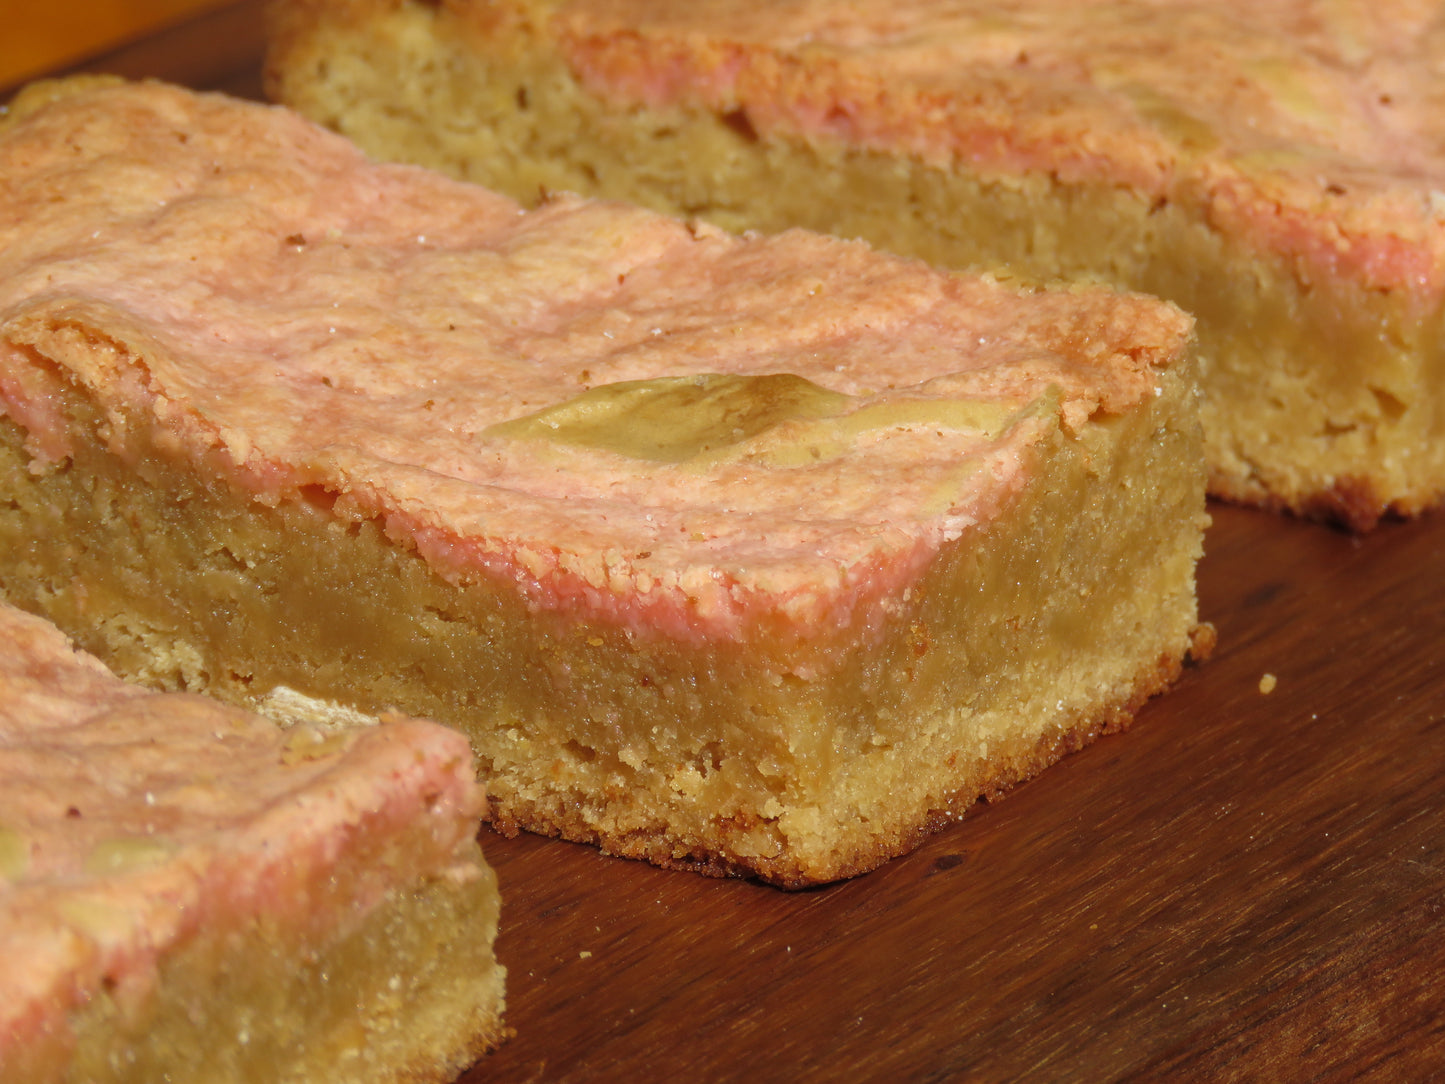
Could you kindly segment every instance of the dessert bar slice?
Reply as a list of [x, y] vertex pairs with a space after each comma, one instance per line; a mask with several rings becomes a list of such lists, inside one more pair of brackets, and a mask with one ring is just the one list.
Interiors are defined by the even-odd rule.
[[492, 955], [498, 908], [497, 885], [474, 840], [483, 800], [464, 739], [443, 727], [409, 720], [346, 728], [305, 723], [283, 730], [274, 722], [191, 694], [160, 694], [122, 683], [43, 620], [0, 605], [0, 994], [0, 1074], [7, 1082], [151, 1082], [164, 1080], [365, 1082], [450, 1080], [500, 1036], [503, 974]]
[[639, 0], [305, 0], [274, 5], [268, 89], [278, 99], [351, 136], [373, 155], [427, 163], [531, 201], [543, 189], [622, 198], [737, 229], [817, 228], [952, 266], [1001, 265], [1032, 277], [1098, 278], [1171, 299], [1198, 318], [1206, 452], [1216, 495], [1370, 527], [1383, 512], [1415, 513], [1445, 494], [1445, 333], [1445, 159], [1442, 155], [1445, 25], [1435, 5], [1301, 0], [1264, 4], [1233, 0], [1013, 0], [1005, 4], [960, 0], [699, 0], [681, 5]]
[[371, 165], [350, 143], [283, 110], [146, 84], [29, 93], [0, 142], [0, 584], [12, 598], [53, 618], [129, 675], [245, 701], [280, 685], [372, 712], [391, 706], [464, 729], [479, 753], [496, 825], [560, 834], [654, 862], [801, 885], [855, 874], [913, 846], [926, 832], [1128, 717], [1175, 676], [1197, 626], [1194, 578], [1205, 515], [1189, 319], [1169, 304], [1105, 289], [1030, 290], [806, 233], [742, 239], [633, 208], [562, 198], [527, 213], [506, 198], [411, 167]]

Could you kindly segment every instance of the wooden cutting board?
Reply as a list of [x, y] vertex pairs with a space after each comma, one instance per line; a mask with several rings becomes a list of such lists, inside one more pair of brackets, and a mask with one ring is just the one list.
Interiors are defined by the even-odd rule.
[[[482, 838], [505, 894], [499, 954], [509, 969], [508, 1018], [516, 1037], [466, 1075], [466, 1081], [1172, 1080], [1429, 1079], [1445, 1062], [1445, 516], [1385, 525], [1367, 537], [1218, 505], [1200, 572], [1202, 612], [1219, 630], [1217, 655], [1143, 710], [1129, 733], [1106, 738], [871, 875], [801, 894], [653, 869], [554, 840]], [[99, 60], [91, 67], [259, 96], [260, 1], [246, 0]]]
[[59, 4], [11, 2], [3, 6], [4, 32], [0, 34], [0, 87], [20, 80], [146, 35], [226, 4], [230, 0], [67, 0]]

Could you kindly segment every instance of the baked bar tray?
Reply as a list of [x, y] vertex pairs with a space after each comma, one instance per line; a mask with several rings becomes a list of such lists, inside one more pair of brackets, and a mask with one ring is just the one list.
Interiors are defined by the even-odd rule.
[[[1426, 1079], [1445, 1057], [1445, 743], [1445, 514], [1383, 525], [1368, 537], [1216, 504], [1200, 571], [1201, 614], [1219, 630], [1216, 655], [1142, 710], [1128, 733], [1104, 738], [872, 874], [802, 893], [665, 871], [535, 836], [483, 839], [505, 901], [497, 954], [509, 969], [508, 1022], [516, 1037], [465, 1075], [464, 1082], [696, 1079], [700, 1081], [1306, 1079]], [[260, 0], [244, 0], [90, 62], [85, 67], [259, 96]]]

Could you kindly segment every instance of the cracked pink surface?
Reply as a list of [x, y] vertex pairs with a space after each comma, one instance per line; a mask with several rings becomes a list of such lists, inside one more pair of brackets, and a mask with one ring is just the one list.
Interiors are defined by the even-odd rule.
[[1044, 171], [1067, 181], [1091, 180], [1128, 185], [1152, 198], [1202, 200], [1210, 224], [1303, 260], [1313, 273], [1353, 277], [1370, 287], [1402, 290], [1425, 305], [1438, 303], [1445, 284], [1445, 83], [1437, 73], [1445, 48], [1445, 19], [1434, 4], [1413, 0], [1322, 2], [1318, 0], [1116, 0], [1107, 4], [1022, 0], [1003, 6], [978, 0], [900, 0], [844, 4], [815, 0], [703, 0], [683, 5], [646, 0], [589, 0], [562, 4], [553, 25], [575, 70], [596, 92], [620, 101], [744, 111], [754, 128], [915, 154], [930, 162], [966, 162], [984, 172]]

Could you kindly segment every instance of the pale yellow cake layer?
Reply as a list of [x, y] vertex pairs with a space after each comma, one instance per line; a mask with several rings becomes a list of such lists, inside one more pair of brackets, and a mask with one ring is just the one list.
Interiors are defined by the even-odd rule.
[[[947, 113], [973, 110], [974, 94], [986, 103], [994, 50], [1029, 49], [1066, 73], [1038, 92], [1024, 78], [1022, 67], [999, 75], [1004, 103], [1015, 93], [1020, 136], [1049, 114], [1031, 96], [1061, 87], [1089, 87], [1069, 55], [1066, 29], [1050, 33], [1047, 18], [961, 8], [935, 30], [929, 4], [854, 6], [861, 15], [787, 4], [730, 21], [720, 16], [711, 38], [705, 4], [685, 13], [631, 4], [451, 0], [437, 5], [396, 0], [312, 0], [275, 6], [269, 90], [278, 98], [388, 159], [415, 161], [533, 200], [543, 191], [571, 190], [699, 216], [734, 230], [801, 226], [849, 236], [950, 266], [1006, 264], [1031, 277], [1096, 277], [1169, 298], [1198, 317], [1211, 492], [1234, 499], [1370, 527], [1384, 512], [1414, 514], [1445, 494], [1445, 423], [1437, 389], [1445, 377], [1430, 169], [1417, 164], [1392, 127], [1371, 134], [1370, 122], [1339, 106], [1335, 129], [1297, 116], [1309, 94], [1334, 92], [1327, 47], [1300, 47], [1313, 68], [1292, 75], [1290, 56], [1261, 30], [1239, 78], [1239, 103], [1176, 85], [1230, 71], [1228, 48], [1248, 49], [1248, 27], [1218, 45], [1221, 54], [1185, 55], [1172, 72], [1153, 39], [1132, 49], [1100, 34], [1118, 71], [1096, 77], [1105, 91], [1063, 89], [1057, 127], [1091, 126], [1076, 149], [1117, 164], [1096, 168], [1057, 151], [1061, 164], [932, 152], [935, 120], [910, 120], [914, 92]], [[1341, 229], [1376, 229], [1362, 240], [1312, 225], [1310, 237], [1274, 236], [1288, 227], [1274, 222], [1251, 236], [1222, 211], [1218, 186], [1261, 183], [1254, 220], [1267, 216], [1269, 185], [1280, 184], [1291, 200], [1317, 161], [1325, 191], [1307, 197], [1361, 218], [1382, 200], [1420, 203], [1398, 226], [1341, 220]], [[823, 112], [837, 81], [865, 80], [870, 63], [898, 101], [839, 106], [862, 135], [852, 139], [767, 112], [770, 57], [781, 56], [775, 91], [782, 96], [814, 57]], [[727, 107], [702, 102], [718, 78], [694, 73], [675, 80], [692, 90], [650, 90], [648, 63], [666, 70], [667, 57], [761, 55]], [[1341, 19], [1359, 34], [1358, 51], [1389, 69], [1372, 19]], [[1377, 198], [1368, 185], [1371, 154], [1402, 177]], [[905, 114], [880, 135], [864, 124], [868, 108]], [[1350, 252], [1382, 247], [1361, 270], [1335, 272]], [[599, 82], [641, 86], [639, 103], [599, 91]], [[627, 57], [588, 79], [579, 58]], [[1419, 104], [1413, 83], [1396, 91], [1396, 109]], [[798, 43], [810, 19], [824, 42], [814, 50]], [[1379, 80], [1363, 63], [1356, 77], [1364, 95]], [[950, 48], [964, 76], [939, 75]], [[1213, 33], [1216, 21], [1201, 9], [1198, 32]], [[953, 40], [976, 20], [975, 43]], [[885, 25], [894, 36], [869, 60]], [[1346, 255], [1308, 253], [1336, 242]], [[636, 36], [614, 26], [636, 16]]]
[[[329, 943], [301, 943], [264, 923], [216, 937], [201, 936], [161, 965], [157, 996], [139, 1010], [122, 1011], [106, 996], [95, 998], [74, 1020], [76, 1043], [68, 1068], [56, 1080], [88, 1084], [145, 1084], [168, 1079], [210, 1084], [416, 1084], [451, 1081], [505, 1037], [502, 1013], [505, 972], [491, 952], [497, 929], [499, 897], [494, 874], [483, 864], [483, 875], [466, 883], [438, 880], [390, 898], [345, 937]], [[15, 1080], [46, 1081], [41, 1065], [25, 1065]]]

